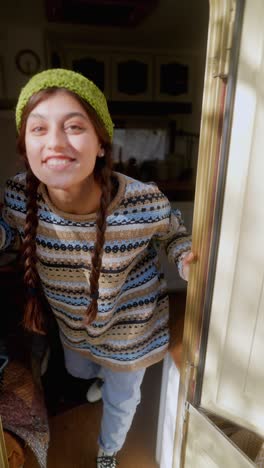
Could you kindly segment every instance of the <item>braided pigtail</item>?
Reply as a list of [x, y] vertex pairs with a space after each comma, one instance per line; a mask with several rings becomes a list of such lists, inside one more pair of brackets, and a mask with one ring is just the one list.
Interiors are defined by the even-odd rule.
[[37, 198], [37, 190], [40, 182], [34, 175], [29, 167], [27, 171], [26, 185], [27, 203], [26, 207], [27, 211], [26, 216], [24, 232], [24, 238], [22, 248], [22, 255], [24, 263], [24, 282], [27, 288], [28, 296], [25, 308], [23, 323], [25, 328], [30, 331], [43, 334], [44, 332], [44, 321], [40, 296], [40, 281], [36, 266], [37, 261], [36, 250], [36, 236], [38, 224], [38, 218], [37, 213], [38, 209]]
[[[100, 171], [95, 171], [95, 176], [100, 184], [102, 192], [100, 202], [100, 206], [97, 212], [96, 219], [96, 240], [91, 260], [90, 287], [90, 293], [91, 301], [86, 312], [85, 324], [90, 324], [96, 317], [98, 310], [98, 306], [97, 302], [99, 295], [99, 280], [102, 263], [103, 250], [105, 239], [106, 222], [107, 214], [107, 210], [111, 200], [112, 186], [111, 177], [112, 173], [111, 166], [111, 153], [110, 149], [107, 149], [104, 157], [104, 164]], [[97, 161], [100, 165], [100, 160]]]

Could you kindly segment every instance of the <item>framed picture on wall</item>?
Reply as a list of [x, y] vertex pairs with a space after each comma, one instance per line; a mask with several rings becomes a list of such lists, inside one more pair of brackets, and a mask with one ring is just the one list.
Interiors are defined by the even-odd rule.
[[112, 95], [111, 97], [113, 101], [149, 101], [153, 99], [153, 88], [152, 84], [153, 78], [152, 56], [145, 54], [129, 54], [113, 54], [111, 58]]
[[192, 102], [192, 72], [190, 59], [171, 55], [157, 55], [155, 58], [155, 86], [154, 99], [160, 101], [165, 101]]
[[108, 100], [110, 97], [110, 57], [106, 54], [101, 51], [92, 51], [85, 48], [81, 49], [69, 49], [66, 54], [66, 65], [73, 70], [82, 74], [93, 81], [105, 95]]

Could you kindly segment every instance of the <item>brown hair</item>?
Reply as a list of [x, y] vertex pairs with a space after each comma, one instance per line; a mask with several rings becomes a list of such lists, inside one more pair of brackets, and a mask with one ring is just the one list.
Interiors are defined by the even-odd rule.
[[97, 300], [99, 296], [99, 280], [102, 262], [103, 249], [105, 237], [107, 210], [111, 200], [112, 192], [112, 174], [111, 141], [103, 125], [95, 111], [87, 102], [71, 91], [53, 87], [48, 89], [42, 90], [32, 96], [23, 112], [20, 130], [17, 141], [17, 149], [23, 158], [27, 170], [26, 183], [26, 194], [27, 198], [26, 211], [26, 217], [23, 242], [22, 247], [22, 255], [24, 263], [24, 281], [28, 291], [28, 298], [26, 304], [23, 322], [26, 329], [39, 333], [45, 333], [46, 330], [45, 307], [43, 307], [43, 294], [40, 279], [37, 271], [36, 238], [38, 223], [38, 210], [37, 193], [40, 182], [32, 172], [27, 159], [25, 143], [25, 135], [27, 118], [32, 110], [47, 97], [61, 90], [71, 94], [76, 98], [83, 107], [89, 116], [93, 124], [104, 151], [104, 157], [98, 158], [97, 157], [94, 172], [95, 179], [99, 182], [102, 191], [99, 208], [96, 214], [96, 240], [93, 251], [91, 260], [90, 285], [90, 296], [91, 300], [87, 309], [85, 322], [89, 324], [95, 319], [98, 311], [98, 307]]

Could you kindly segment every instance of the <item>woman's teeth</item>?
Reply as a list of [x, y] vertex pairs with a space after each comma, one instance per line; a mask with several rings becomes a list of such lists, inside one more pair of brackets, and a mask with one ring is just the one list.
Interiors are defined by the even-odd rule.
[[65, 166], [74, 160], [67, 158], [64, 159], [60, 158], [51, 158], [46, 161], [46, 164], [51, 167], [60, 166]]

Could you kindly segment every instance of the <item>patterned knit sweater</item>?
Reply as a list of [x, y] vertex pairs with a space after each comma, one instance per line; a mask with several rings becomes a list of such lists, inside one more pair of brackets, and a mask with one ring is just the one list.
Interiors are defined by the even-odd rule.
[[[163, 245], [166, 249], [170, 260], [176, 262], [181, 270], [181, 258], [190, 248], [190, 239], [187, 234], [179, 211], [173, 212], [167, 199], [153, 183], [148, 184], [137, 181], [121, 174], [115, 173], [118, 184], [117, 193], [108, 210], [107, 225], [99, 286], [98, 313], [96, 319], [88, 326], [84, 326], [83, 319], [89, 300], [89, 277], [91, 265], [91, 255], [95, 241], [95, 214], [83, 215], [68, 214], [57, 209], [50, 200], [44, 184], [40, 184], [38, 191], [38, 212], [39, 222], [36, 239], [37, 247], [37, 268], [45, 294], [58, 323], [63, 345], [86, 356], [99, 364], [118, 370], [125, 371], [146, 367], [162, 359], [167, 350], [169, 338], [168, 327], [168, 300], [165, 281], [159, 263], [158, 249]], [[26, 208], [25, 183], [25, 174], [22, 173], [7, 181], [2, 218], [0, 218], [0, 249], [9, 249], [18, 237], [23, 239]]]

